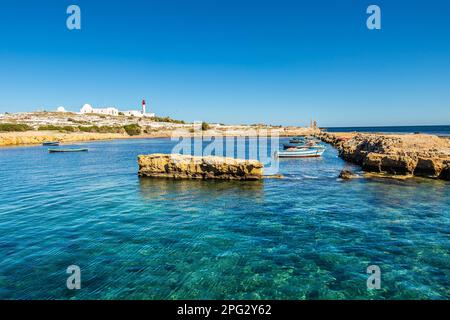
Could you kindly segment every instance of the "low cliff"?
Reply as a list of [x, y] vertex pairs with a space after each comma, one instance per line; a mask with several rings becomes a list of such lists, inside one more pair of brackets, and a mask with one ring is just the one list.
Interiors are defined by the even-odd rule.
[[40, 144], [46, 141], [74, 142], [81, 141], [103, 140], [114, 139], [118, 139], [127, 137], [129, 136], [125, 134], [115, 133], [63, 133], [52, 131], [28, 131], [26, 132], [12, 132], [0, 133], [0, 146], [28, 145], [35, 144]]
[[160, 177], [180, 179], [211, 179], [234, 180], [259, 180], [263, 178], [263, 167], [262, 163], [256, 160], [245, 160], [213, 156], [199, 157], [187, 155], [169, 154], [153, 154], [149, 155], [142, 155], [138, 156], [139, 172], [139, 176], [146, 177]]
[[321, 133], [317, 136], [324, 141], [333, 144], [339, 151], [340, 156], [346, 161], [360, 165], [364, 171], [371, 172], [387, 173], [394, 175], [410, 175], [450, 180], [450, 140], [431, 135], [418, 134], [398, 135], [376, 134], [357, 134], [353, 133], [347, 134]]

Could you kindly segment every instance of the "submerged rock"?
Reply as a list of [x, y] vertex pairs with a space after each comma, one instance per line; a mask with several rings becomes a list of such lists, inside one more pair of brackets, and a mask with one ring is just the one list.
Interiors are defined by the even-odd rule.
[[139, 176], [148, 177], [162, 177], [178, 179], [211, 179], [234, 180], [259, 180], [263, 178], [263, 164], [256, 160], [246, 160], [212, 156], [201, 157], [197, 156], [173, 154], [152, 154], [150, 155], [142, 155], [138, 156], [139, 172]]
[[445, 180], [450, 181], [450, 161], [446, 161], [444, 164], [445, 167], [442, 170], [440, 174], [439, 178]]
[[347, 169], [344, 169], [340, 172], [339, 177], [340, 178], [346, 180], [352, 179], [357, 177], [357, 175], [351, 171]]
[[285, 177], [281, 174], [274, 174], [272, 175], [267, 175], [263, 177], [266, 179], [284, 179]]

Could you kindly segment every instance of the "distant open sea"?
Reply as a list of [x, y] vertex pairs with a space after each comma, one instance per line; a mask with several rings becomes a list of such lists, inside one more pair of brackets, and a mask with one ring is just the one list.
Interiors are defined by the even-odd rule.
[[332, 127], [324, 128], [329, 132], [352, 132], [373, 133], [377, 132], [384, 133], [419, 133], [432, 134], [444, 136], [450, 136], [450, 125], [435, 125], [433, 126], [392, 126], [370, 127]]

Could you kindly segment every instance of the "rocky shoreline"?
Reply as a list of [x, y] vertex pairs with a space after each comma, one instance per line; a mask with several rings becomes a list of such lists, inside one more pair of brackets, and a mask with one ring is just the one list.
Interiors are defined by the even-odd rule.
[[438, 179], [450, 180], [450, 140], [433, 135], [419, 134], [407, 134], [403, 135], [348, 133], [336, 133], [320, 132], [315, 135], [321, 140], [334, 146], [338, 149], [340, 157], [349, 162], [361, 166], [363, 171], [398, 176], [414, 176]]
[[129, 136], [125, 134], [115, 133], [64, 133], [48, 131], [29, 131], [25, 132], [14, 132], [0, 133], [0, 147], [18, 146], [25, 145], [39, 145], [46, 141], [58, 141], [62, 143], [70, 143], [92, 141], [103, 140], [122, 139], [129, 138]]

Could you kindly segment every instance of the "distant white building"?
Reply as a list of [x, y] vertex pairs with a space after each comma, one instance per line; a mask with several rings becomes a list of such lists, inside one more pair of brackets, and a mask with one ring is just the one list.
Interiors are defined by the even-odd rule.
[[141, 117], [146, 117], [150, 118], [155, 117], [155, 114], [153, 113], [142, 113], [141, 111], [133, 110], [127, 110], [129, 111], [125, 111], [121, 112], [126, 116], [133, 117], [138, 117], [143, 118]]
[[150, 118], [155, 117], [155, 113], [147, 113], [146, 110], [146, 104], [145, 100], [142, 100], [142, 111], [134, 110], [125, 111], [122, 113], [126, 116], [135, 117], [146, 117]]
[[93, 113], [93, 109], [91, 105], [89, 104], [84, 104], [80, 111], [80, 113], [84, 114], [87, 113]]
[[138, 117], [143, 117], [143, 116], [142, 112], [135, 110], [129, 110], [127, 111], [123, 111], [123, 113], [125, 116]]
[[111, 107], [105, 108], [94, 108], [89, 104], [84, 104], [80, 111], [81, 114], [99, 114], [116, 116], [119, 114], [119, 110], [115, 108]]
[[142, 114], [144, 114], [145, 116], [146, 112], [146, 103], [145, 99], [143, 99], [141, 104], [142, 106]]
[[146, 110], [146, 103], [145, 99], [143, 99], [141, 104], [142, 106], [142, 116], [145, 117], [155, 117], [155, 113], [147, 113]]
[[62, 106], [61, 106], [57, 108], [57, 112], [66, 112], [65, 108]]

